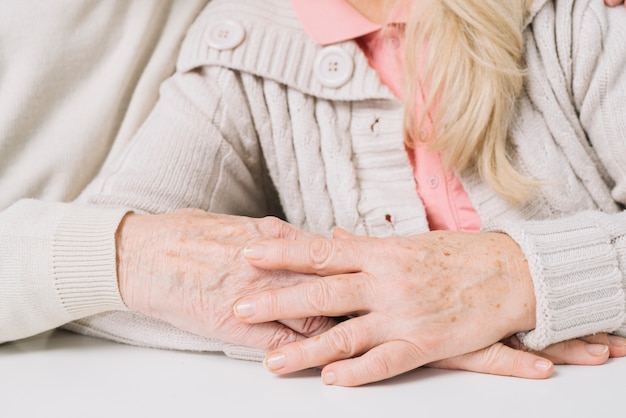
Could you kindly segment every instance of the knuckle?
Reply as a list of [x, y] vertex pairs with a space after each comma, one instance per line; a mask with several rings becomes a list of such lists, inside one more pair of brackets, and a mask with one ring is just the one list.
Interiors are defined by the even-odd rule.
[[378, 378], [383, 377], [390, 376], [392, 369], [387, 358], [379, 355], [369, 357], [366, 367], [367, 367], [367, 373], [371, 376], [377, 377]]
[[485, 369], [495, 372], [502, 370], [513, 370], [520, 359], [520, 356], [508, 356], [505, 345], [501, 343], [495, 343], [483, 351], [483, 362]]
[[326, 282], [321, 280], [316, 280], [309, 282], [305, 289], [306, 291], [305, 296], [308, 303], [315, 312], [319, 314], [324, 314], [332, 298], [330, 288]]
[[523, 374], [525, 369], [525, 358], [530, 355], [534, 354], [525, 352], [519, 351], [515, 352], [508, 356], [509, 358], [508, 365], [509, 363], [509, 370], [504, 370], [503, 374], [515, 376]]
[[305, 319], [300, 332], [306, 336], [314, 336], [319, 334], [325, 331], [329, 327], [331, 319], [327, 317], [321, 316], [314, 317], [310, 317]]
[[486, 352], [485, 371], [489, 373], [510, 376], [526, 376], [526, 364], [529, 359], [534, 358], [537, 354], [534, 353], [527, 350], [515, 350], [501, 343], [496, 343], [490, 347]]
[[320, 270], [327, 266], [332, 256], [334, 248], [330, 240], [319, 238], [311, 241], [309, 247], [309, 257], [312, 263], [314, 268]]
[[269, 349], [272, 350], [279, 348], [289, 343], [296, 341], [294, 333], [285, 328], [281, 327], [275, 331], [271, 338], [270, 337]]
[[338, 326], [333, 329], [334, 332], [329, 333], [328, 345], [333, 352], [342, 358], [351, 358], [359, 354], [358, 350], [356, 348], [358, 344], [356, 343], [353, 335], [343, 327]]
[[271, 216], [267, 216], [258, 220], [258, 228], [261, 233], [268, 236], [273, 237], [282, 237], [288, 228], [288, 224], [276, 217]]

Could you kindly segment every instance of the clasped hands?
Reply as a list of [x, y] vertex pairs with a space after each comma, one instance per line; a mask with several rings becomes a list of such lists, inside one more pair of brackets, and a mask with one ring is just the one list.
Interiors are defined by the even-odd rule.
[[327, 384], [353, 386], [388, 378], [424, 365], [533, 378], [545, 378], [553, 373], [553, 363], [601, 364], [610, 356], [623, 356], [626, 352], [623, 339], [604, 334], [558, 344], [538, 353], [525, 352], [513, 333], [534, 328], [535, 312], [532, 281], [523, 255], [517, 245], [505, 234], [485, 233], [432, 232], [414, 237], [380, 239], [354, 236], [338, 230], [332, 240], [319, 239], [295, 241], [281, 240], [257, 243], [246, 250], [248, 260], [257, 267], [315, 273], [321, 277], [288, 288], [276, 289], [243, 298], [235, 306], [235, 313], [247, 323], [318, 316], [350, 315], [349, 319], [318, 336], [284, 346], [267, 354], [265, 364], [272, 372], [283, 374], [314, 366], [323, 366], [322, 379]]
[[626, 355], [626, 340], [604, 334], [558, 344], [539, 353], [525, 352], [512, 334], [534, 328], [534, 294], [523, 256], [514, 242], [504, 234], [434, 232], [413, 237], [380, 239], [353, 236], [338, 229], [332, 240], [309, 234], [275, 218], [256, 219], [207, 213], [197, 210], [185, 210], [163, 215], [127, 215], [117, 233], [119, 291], [128, 308], [166, 321], [177, 327], [201, 335], [268, 350], [265, 364], [273, 373], [284, 374], [311, 367], [321, 367], [324, 383], [353, 386], [384, 379], [421, 366], [459, 369], [532, 378], [546, 378], [553, 372], [553, 363], [602, 364], [609, 358]]

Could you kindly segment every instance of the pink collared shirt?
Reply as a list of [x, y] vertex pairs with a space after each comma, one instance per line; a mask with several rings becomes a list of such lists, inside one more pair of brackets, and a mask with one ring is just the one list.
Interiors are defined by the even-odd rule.
[[[354, 39], [367, 57], [369, 63], [377, 72], [381, 80], [398, 98], [402, 98], [404, 24], [406, 17], [402, 2], [394, 9], [384, 32], [381, 26], [368, 20], [344, 0], [292, 0], [292, 5], [301, 24], [313, 41], [322, 46]], [[424, 204], [431, 230], [479, 231], [481, 225], [481, 221], [459, 179], [452, 170], [444, 170], [440, 153], [429, 151], [425, 145], [417, 142], [413, 149], [406, 149], [413, 165], [417, 191]], [[431, 129], [433, 125], [425, 124], [424, 129]], [[423, 102], [418, 99], [418, 105]]]

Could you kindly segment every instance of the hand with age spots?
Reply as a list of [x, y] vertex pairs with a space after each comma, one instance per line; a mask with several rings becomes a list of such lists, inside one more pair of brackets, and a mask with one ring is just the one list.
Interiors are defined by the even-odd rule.
[[[528, 378], [547, 378], [554, 372], [553, 364], [601, 365], [610, 357], [623, 357], [626, 353], [626, 338], [602, 334], [555, 344], [540, 352], [527, 352], [514, 336], [471, 352], [445, 358], [450, 352], [468, 350], [480, 337], [495, 338], [492, 321], [505, 319], [504, 304], [521, 306], [523, 315], [532, 313], [532, 297], [526, 303], [510, 295], [495, 299], [495, 293], [508, 293], [516, 288], [528, 290], [528, 273], [516, 246], [507, 236], [496, 235], [436, 232], [407, 239], [387, 239], [357, 238], [338, 230], [334, 240], [293, 241], [279, 240], [260, 242], [247, 249], [248, 260], [254, 265], [268, 269], [288, 269], [328, 276], [294, 288], [267, 292], [246, 297], [235, 304], [235, 312], [245, 323], [318, 314], [335, 315], [357, 315], [319, 337], [282, 347], [267, 355], [266, 364], [274, 373], [283, 374], [309, 367], [327, 365], [322, 371], [325, 383], [352, 386], [387, 378], [422, 365]], [[474, 331], [455, 331], [464, 322]], [[405, 266], [394, 274], [394, 264]], [[419, 286], [426, 284], [427, 291], [420, 293]], [[478, 319], [476, 324], [469, 324], [470, 316]], [[487, 243], [484, 251], [480, 251], [481, 241]], [[485, 281], [473, 279], [482, 276], [489, 278]], [[438, 357], [444, 359], [432, 362], [427, 360]], [[496, 292], [487, 288], [495, 283]], [[464, 277], [473, 284], [463, 283]], [[483, 292], [492, 298], [483, 298]]]
[[203, 336], [267, 350], [274, 349], [287, 342], [291, 342], [330, 328], [335, 322], [329, 318], [317, 318], [253, 325], [241, 323], [233, 314], [232, 306], [236, 299], [247, 293], [296, 284], [311, 279], [307, 275], [282, 271], [261, 270], [250, 265], [242, 255], [243, 248], [254, 240], [274, 238], [301, 239], [311, 236], [286, 223], [274, 218], [257, 219], [207, 213], [200, 210], [181, 210], [169, 214], [151, 215], [127, 215], [119, 227], [117, 236], [118, 280], [121, 295], [128, 308], [165, 321], [181, 329]]
[[604, 333], [599, 333], [587, 337], [561, 342], [548, 347], [541, 351], [528, 351], [515, 336], [510, 337], [481, 350], [428, 364], [427, 366], [435, 368], [462, 370], [499, 375], [536, 379], [550, 378], [554, 371], [553, 364], [586, 365], [602, 365], [610, 358], [622, 357], [626, 356], [626, 339], [621, 337]]
[[516, 243], [504, 234], [437, 231], [407, 238], [384, 238], [356, 237], [340, 231], [333, 239], [261, 242], [247, 248], [248, 261], [260, 268], [293, 270], [321, 275], [317, 279], [286, 288], [269, 290], [242, 298], [235, 306], [235, 312], [245, 323], [260, 323], [281, 319], [347, 315], [352, 317], [316, 337], [289, 344], [268, 354], [266, 364], [274, 373], [283, 374], [311, 367], [324, 366], [322, 376], [325, 383], [352, 386], [385, 379], [427, 364], [483, 349], [517, 332], [534, 328], [535, 314], [534, 288], [524, 257]]

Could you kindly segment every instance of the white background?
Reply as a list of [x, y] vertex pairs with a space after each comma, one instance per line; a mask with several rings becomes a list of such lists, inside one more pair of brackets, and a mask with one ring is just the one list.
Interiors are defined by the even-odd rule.
[[388, 381], [357, 388], [326, 387], [321, 382], [318, 371], [312, 370], [289, 377], [273, 376], [259, 363], [230, 359], [220, 354], [180, 352], [132, 347], [61, 331], [54, 331], [29, 339], [0, 346], [0, 417], [321, 417], [559, 417], [626, 416], [624, 377], [626, 373], [626, 359], [616, 359], [603, 366], [558, 366], [552, 379], [537, 381], [453, 371], [417, 370]]

